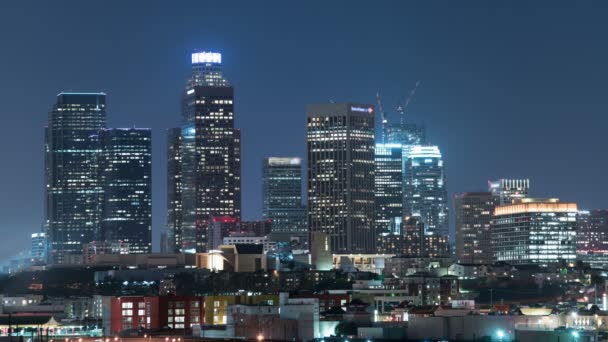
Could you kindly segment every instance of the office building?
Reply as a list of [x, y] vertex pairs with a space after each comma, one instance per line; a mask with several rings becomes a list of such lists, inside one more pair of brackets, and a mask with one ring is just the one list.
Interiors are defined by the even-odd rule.
[[182, 175], [181, 171], [182, 161], [182, 143], [181, 128], [172, 128], [167, 131], [167, 214], [166, 237], [166, 248], [168, 252], [176, 253], [183, 251], [182, 238], [182, 181], [181, 183]]
[[57, 101], [49, 114], [47, 127], [45, 131], [45, 149], [46, 203], [45, 207], [47, 236], [50, 246], [50, 263], [62, 263], [66, 254], [82, 254], [82, 244], [93, 240], [99, 227], [99, 212], [97, 208], [97, 200], [101, 190], [98, 182], [96, 158], [100, 149], [94, 135], [106, 127], [106, 93], [80, 93], [64, 92], [57, 95]]
[[379, 235], [390, 231], [391, 222], [395, 220], [403, 218], [403, 186], [402, 181], [403, 177], [402, 166], [402, 148], [401, 144], [376, 144], [375, 149], [375, 213], [376, 231]]
[[425, 235], [435, 235], [444, 237], [448, 237], [448, 213], [447, 200], [446, 179], [443, 161], [441, 153], [437, 146], [425, 145], [414, 145], [409, 150], [404, 160], [403, 177], [404, 216], [420, 218], [425, 228]]
[[516, 200], [520, 199], [527, 198], [529, 193], [529, 179], [500, 179], [496, 181], [488, 181], [489, 192], [498, 197], [501, 205], [505, 204], [509, 204]]
[[407, 148], [407, 147], [415, 145], [421, 145], [426, 143], [426, 131], [424, 125], [417, 124], [413, 123], [395, 123], [387, 126], [387, 135], [386, 140], [388, 144], [398, 144], [402, 145]]
[[31, 259], [32, 263], [44, 263], [47, 259], [47, 240], [45, 232], [35, 233], [31, 234]]
[[272, 233], [271, 240], [281, 242], [289, 241], [293, 238], [297, 238], [306, 245], [308, 238], [308, 229], [306, 219], [306, 210], [302, 203], [302, 168], [301, 159], [292, 157], [286, 158], [272, 157], [264, 158], [263, 165], [263, 218], [272, 222]]
[[221, 54], [213, 52], [194, 52], [192, 56], [192, 76], [188, 81], [184, 90], [182, 110], [184, 124], [181, 133], [181, 205], [182, 215], [181, 226], [182, 252], [207, 251], [209, 218], [213, 216], [229, 216], [239, 219], [241, 213], [240, 130], [234, 128], [234, 89], [223, 76]]
[[424, 226], [418, 218], [409, 217], [394, 219], [389, 232], [381, 233], [379, 235], [380, 242], [378, 248], [379, 253], [413, 257], [418, 257], [423, 255], [424, 247]]
[[328, 235], [331, 253], [363, 253], [375, 251], [374, 215], [374, 111], [372, 106], [350, 103], [311, 104], [307, 108], [308, 193], [308, 220], [311, 236], [315, 236], [314, 232], [322, 232]]
[[456, 256], [459, 263], [473, 263], [488, 264], [492, 263], [491, 238], [491, 221], [495, 206], [498, 204], [499, 198], [488, 192], [470, 192], [456, 195], [454, 201], [456, 220]]
[[579, 211], [577, 217], [577, 255], [578, 259], [590, 264], [594, 267], [600, 267], [604, 268], [608, 266], [608, 210], [603, 210]]
[[102, 190], [100, 201], [101, 220], [99, 234], [99, 240], [106, 242], [121, 242], [129, 245], [129, 253], [150, 253], [152, 249], [152, 244], [151, 169], [151, 133], [150, 129], [130, 128], [122, 129], [107, 129], [99, 132], [100, 155], [98, 160], [99, 178], [99, 184]]
[[495, 261], [516, 264], [544, 264], [555, 263], [560, 259], [570, 262], [576, 261], [576, 253], [577, 203], [563, 203], [556, 199], [526, 199], [515, 200], [512, 204], [499, 205], [495, 209], [491, 230], [492, 239], [493, 257]]

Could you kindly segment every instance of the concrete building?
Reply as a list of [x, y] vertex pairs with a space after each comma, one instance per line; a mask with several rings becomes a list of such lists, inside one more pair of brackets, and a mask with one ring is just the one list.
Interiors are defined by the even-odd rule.
[[520, 200], [528, 197], [529, 193], [529, 189], [530, 183], [529, 179], [500, 179], [496, 181], [488, 181], [488, 191], [492, 193], [495, 196], [499, 198], [499, 205], [511, 204], [515, 200]]
[[499, 198], [488, 192], [468, 192], [470, 193], [457, 194], [454, 199], [455, 212], [456, 218], [456, 256], [458, 261], [464, 263], [492, 263], [491, 226], [491, 221], [495, 206], [498, 204]]

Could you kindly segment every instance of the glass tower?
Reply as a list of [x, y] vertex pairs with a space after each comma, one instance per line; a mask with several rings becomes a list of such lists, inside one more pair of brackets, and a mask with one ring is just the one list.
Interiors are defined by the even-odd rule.
[[448, 236], [448, 215], [446, 181], [445, 172], [441, 152], [437, 146], [427, 145], [414, 145], [409, 148], [404, 158], [403, 175], [403, 190], [404, 198], [403, 207], [405, 216], [420, 218], [425, 228], [425, 235], [429, 235]]
[[[369, 253], [375, 251], [374, 215], [374, 111], [372, 106], [349, 103], [333, 103], [327, 104], [308, 105], [307, 111], [308, 192], [308, 220], [311, 237], [326, 235], [329, 239], [329, 250], [334, 253]], [[317, 243], [311, 240], [311, 245]]]
[[182, 106], [183, 124], [181, 134], [181, 203], [182, 217], [181, 226], [182, 252], [207, 251], [207, 234], [209, 218], [213, 216], [228, 216], [240, 219], [241, 211], [240, 148], [240, 130], [234, 128], [234, 99], [233, 88], [223, 76], [221, 54], [212, 52], [197, 52], [192, 54], [192, 75], [185, 87]]
[[376, 223], [375, 228], [377, 234], [389, 233], [391, 224], [395, 219], [403, 217], [403, 195], [402, 182], [403, 178], [402, 167], [402, 144], [376, 144], [375, 149], [375, 202], [376, 210], [375, 221]]
[[172, 128], [167, 131], [167, 206], [168, 210], [167, 215], [166, 249], [168, 252], [177, 253], [183, 249], [182, 242], [182, 186], [181, 182], [182, 174], [181, 170], [182, 160], [182, 141], [181, 128]]
[[100, 203], [101, 217], [99, 239], [106, 243], [120, 242], [128, 246], [129, 253], [151, 253], [151, 225], [151, 133], [150, 129], [127, 128], [129, 129], [112, 129], [102, 130], [99, 134], [99, 140], [101, 152], [99, 159], [99, 180], [102, 191]]
[[529, 263], [540, 264], [555, 263], [560, 259], [573, 263], [576, 259], [577, 203], [562, 203], [555, 199], [528, 199], [515, 200], [512, 204], [498, 205], [495, 210], [492, 225], [492, 244], [494, 260], [515, 264], [525, 264]]
[[601, 268], [606, 268], [608, 265], [608, 210], [594, 210], [588, 211], [584, 210], [580, 210], [577, 215], [577, 255], [579, 259], [590, 264], [594, 267]]
[[272, 233], [271, 238], [273, 241], [284, 242], [290, 241], [292, 237], [298, 238], [303, 245], [307, 245], [308, 235], [308, 229], [306, 219], [306, 211], [302, 203], [302, 166], [300, 158], [289, 158], [269, 157], [264, 159], [263, 164], [263, 218], [272, 221]]
[[106, 93], [79, 93], [66, 92], [58, 94], [56, 103], [49, 114], [45, 135], [46, 155], [45, 159], [46, 187], [46, 220], [45, 225], [50, 245], [50, 263], [62, 263], [66, 254], [82, 254], [82, 244], [93, 241], [99, 227], [99, 212], [97, 206], [97, 199], [101, 191], [98, 181], [96, 160], [99, 150], [95, 135], [106, 126]]

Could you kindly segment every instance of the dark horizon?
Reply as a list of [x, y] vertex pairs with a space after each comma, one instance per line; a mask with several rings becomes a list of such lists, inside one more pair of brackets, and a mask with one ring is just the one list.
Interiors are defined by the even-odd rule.
[[261, 180], [263, 156], [305, 157], [305, 104], [351, 101], [374, 104], [377, 90], [388, 112], [406, 98], [418, 79], [422, 81], [407, 112], [408, 120], [425, 123], [429, 142], [439, 146], [445, 160], [449, 198], [460, 192], [486, 190], [486, 181], [501, 178], [530, 178], [532, 197], [554, 197], [578, 203], [580, 209], [608, 209], [608, 182], [602, 180], [608, 159], [602, 156], [608, 137], [603, 134], [608, 106], [605, 101], [608, 49], [602, 44], [607, 27], [608, 6], [549, 2], [489, 4], [478, 0], [460, 4], [444, 1], [417, 3], [316, 2], [313, 6], [269, 1], [263, 6], [247, 2], [180, 2], [180, 7], [166, 3], [134, 2], [83, 3], [69, 0], [58, 3], [28, 2], [0, 3], [0, 37], [3, 41], [0, 86], [3, 95], [0, 104], [0, 156], [4, 162], [0, 174], [0, 231], [4, 237], [0, 260], [29, 247], [30, 233], [41, 230], [44, 214], [44, 128], [56, 94], [65, 91], [106, 91], [108, 127], [151, 127], [153, 152], [153, 248], [158, 251], [158, 236], [164, 228], [166, 213], [166, 129], [179, 126], [181, 93], [190, 72], [190, 53], [196, 49], [222, 51], [225, 77], [234, 85], [236, 126], [242, 130], [242, 198], [244, 219], [261, 219]]

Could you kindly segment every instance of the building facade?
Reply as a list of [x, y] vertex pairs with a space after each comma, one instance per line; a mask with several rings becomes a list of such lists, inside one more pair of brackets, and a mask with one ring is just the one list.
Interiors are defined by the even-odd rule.
[[48, 245], [46, 235], [43, 231], [38, 233], [31, 234], [31, 259], [32, 263], [37, 263], [46, 262], [47, 258]]
[[234, 128], [234, 89], [222, 75], [222, 67], [221, 54], [212, 52], [197, 52], [192, 54], [192, 75], [186, 85], [183, 98], [182, 112], [184, 124], [181, 133], [181, 208], [182, 212], [181, 227], [182, 250], [188, 252], [207, 251], [209, 217], [214, 216], [229, 216], [239, 219], [241, 214], [240, 130]]
[[181, 170], [182, 162], [182, 143], [181, 128], [172, 128], [167, 131], [167, 209], [166, 242], [166, 250], [169, 252], [180, 252], [183, 250], [182, 239], [182, 174]]
[[590, 264], [595, 267], [606, 267], [608, 264], [608, 210], [603, 210], [579, 211], [577, 217], [577, 258]]
[[376, 144], [375, 149], [375, 210], [376, 233], [380, 235], [384, 233], [389, 233], [391, 229], [391, 223], [403, 217], [403, 186], [402, 181], [403, 177], [402, 166], [403, 157], [401, 144]]
[[570, 262], [576, 261], [576, 245], [577, 207], [576, 203], [563, 203], [556, 199], [528, 199], [515, 200], [512, 204], [498, 205], [495, 210], [491, 229], [493, 256], [494, 261], [516, 264], [547, 264], [556, 262], [560, 259]]
[[495, 206], [498, 204], [499, 198], [488, 192], [468, 192], [470, 193], [457, 194], [454, 199], [456, 222], [456, 256], [459, 263], [478, 263], [485, 264], [492, 263], [491, 238], [491, 221]]
[[523, 199], [528, 197], [529, 193], [529, 179], [500, 179], [496, 181], [488, 181], [488, 191], [499, 198], [499, 204], [510, 204], [514, 200]]
[[302, 168], [301, 159], [292, 157], [288, 158], [269, 157], [264, 159], [263, 164], [263, 218], [272, 221], [272, 234], [271, 239], [275, 241], [289, 241], [293, 238], [297, 238], [305, 245], [307, 245], [308, 235], [308, 228], [306, 220], [306, 210], [302, 203]]
[[425, 235], [448, 236], [448, 211], [447, 200], [446, 179], [443, 161], [441, 153], [437, 146], [425, 145], [414, 145], [407, 152], [404, 161], [403, 178], [403, 188], [404, 200], [403, 204], [404, 214], [406, 216], [419, 218], [425, 226]]
[[308, 191], [308, 221], [311, 234], [315, 232], [322, 232], [328, 235], [332, 253], [354, 253], [373, 252], [375, 248], [374, 215], [374, 111], [372, 106], [351, 103], [308, 105], [307, 110]]
[[107, 129], [99, 132], [100, 153], [98, 160], [99, 184], [102, 189], [100, 203], [101, 218], [98, 239], [105, 242], [121, 242], [129, 245], [129, 253], [152, 253], [152, 185], [151, 176], [152, 170], [151, 129], [127, 128], [124, 129]]
[[62, 263], [66, 254], [82, 253], [82, 244], [93, 240], [99, 227], [99, 212], [97, 208], [97, 200], [102, 189], [99, 185], [96, 159], [99, 152], [99, 146], [94, 135], [106, 127], [106, 93], [80, 93], [64, 92], [57, 95], [57, 101], [48, 116], [48, 125], [45, 131], [45, 149], [46, 201], [45, 210], [46, 218], [45, 227], [50, 246], [50, 263]]

